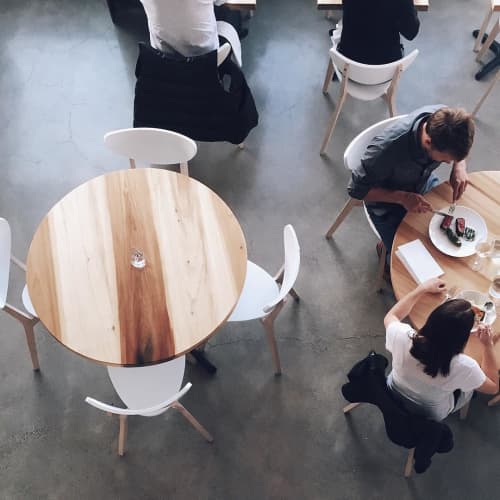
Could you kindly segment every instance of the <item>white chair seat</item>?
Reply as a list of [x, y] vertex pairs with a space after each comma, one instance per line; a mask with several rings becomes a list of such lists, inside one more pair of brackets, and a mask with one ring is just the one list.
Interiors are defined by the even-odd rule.
[[259, 266], [248, 260], [246, 277], [242, 293], [236, 306], [228, 321], [245, 321], [267, 316], [263, 309], [264, 307], [272, 302], [279, 294], [279, 286], [271, 275]]
[[25, 308], [32, 316], [37, 317], [37, 315], [32, 304], [29, 294], [27, 285], [25, 285], [22, 292], [22, 301]]
[[[164, 363], [150, 366], [134, 367], [116, 367], [108, 366], [108, 370], [109, 376], [116, 391], [124, 404], [130, 409], [139, 409], [150, 408], [162, 402], [167, 400], [178, 392], [181, 386], [184, 374], [185, 362], [185, 357], [183, 356]], [[144, 414], [139, 413], [144, 416], [153, 416], [164, 412], [165, 408], [153, 413]]]
[[358, 83], [352, 80], [349, 80], [348, 85], [348, 93], [352, 96], [360, 100], [366, 101], [370, 101], [385, 94], [389, 88], [391, 81], [375, 85], [366, 85]]

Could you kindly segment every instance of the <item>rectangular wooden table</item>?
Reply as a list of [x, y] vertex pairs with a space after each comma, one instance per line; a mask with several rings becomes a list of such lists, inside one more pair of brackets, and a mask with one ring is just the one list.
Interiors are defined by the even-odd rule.
[[[342, 0], [317, 0], [317, 8], [321, 10], [342, 10], [343, 6], [342, 4]], [[427, 11], [429, 8], [429, 0], [414, 0], [414, 4], [417, 10], [422, 11]]]

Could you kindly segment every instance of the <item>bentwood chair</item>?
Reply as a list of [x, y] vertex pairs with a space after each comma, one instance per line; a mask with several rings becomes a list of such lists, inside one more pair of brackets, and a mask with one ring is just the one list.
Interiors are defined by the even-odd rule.
[[293, 288], [300, 268], [300, 249], [296, 234], [292, 225], [285, 225], [284, 230], [284, 251], [285, 255], [284, 264], [278, 273], [273, 277], [258, 265], [250, 261], [247, 262], [247, 273], [242, 293], [236, 306], [228, 321], [247, 321], [255, 319], [260, 319], [266, 333], [274, 362], [276, 375], [281, 375], [281, 365], [276, 341], [274, 333], [274, 322], [282, 309], [289, 294], [298, 302], [299, 297]]
[[213, 438], [197, 420], [178, 400], [191, 389], [192, 384], [188, 383], [181, 389], [185, 366], [185, 355], [171, 361], [151, 366], [135, 367], [106, 367], [114, 388], [127, 408], [121, 408], [110, 405], [89, 397], [85, 399], [87, 403], [105, 412], [118, 415], [120, 423], [118, 445], [118, 455], [124, 456], [127, 430], [127, 417], [131, 415], [138, 415], [148, 417], [159, 415], [171, 408], [178, 410], [188, 421], [208, 442], [212, 442]]
[[108, 132], [104, 137], [105, 144], [115, 153], [129, 158], [130, 168], [136, 168], [136, 161], [141, 161], [150, 164], [165, 165], [180, 164], [180, 171], [182, 174], [189, 175], [188, 168], [188, 162], [196, 155], [197, 149], [196, 143], [191, 139], [179, 133], [167, 130], [152, 128], [131, 128]]
[[370, 101], [382, 97], [387, 101], [389, 112], [391, 117], [396, 115], [395, 96], [400, 76], [413, 62], [419, 53], [417, 49], [401, 59], [388, 64], [378, 65], [367, 65], [352, 60], [339, 53], [335, 44], [330, 50], [330, 58], [323, 86], [323, 93], [327, 94], [334, 70], [341, 84], [337, 103], [332, 115], [321, 147], [320, 154], [324, 154], [331, 138], [347, 95], [365, 101]]
[[11, 262], [21, 269], [26, 273], [26, 267], [24, 263], [11, 254], [11, 230], [8, 221], [0, 217], [0, 308], [20, 322], [24, 328], [27, 342], [34, 370], [39, 370], [39, 364], [35, 339], [34, 334], [34, 327], [39, 321], [34, 310], [26, 284], [22, 292], [22, 302], [27, 312], [20, 310], [7, 302], [7, 297]]
[[[355, 169], [360, 163], [363, 155], [366, 149], [372, 140], [390, 126], [406, 115], [400, 115], [400, 116], [389, 118], [373, 125], [363, 131], [352, 140], [344, 152], [344, 167], [351, 171]], [[378, 240], [381, 241], [380, 236], [372, 221], [364, 204], [361, 200], [350, 198], [346, 203], [325, 235], [326, 239], [331, 239], [334, 233], [355, 206], [363, 206], [366, 217], [371, 228]], [[384, 245], [382, 245], [382, 251], [379, 260], [375, 289], [378, 291], [382, 288], [382, 280], [385, 266], [386, 256], [386, 250]]]

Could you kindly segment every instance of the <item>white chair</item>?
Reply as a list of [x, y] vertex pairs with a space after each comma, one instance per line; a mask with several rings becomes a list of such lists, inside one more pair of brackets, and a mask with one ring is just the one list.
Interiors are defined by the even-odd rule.
[[[246, 321], [256, 319], [260, 319], [267, 335], [274, 362], [276, 375], [281, 374], [281, 366], [274, 331], [274, 321], [283, 307], [289, 294], [298, 302], [299, 297], [293, 288], [300, 268], [300, 248], [294, 228], [287, 224], [284, 228], [284, 251], [285, 255], [284, 264], [277, 275], [273, 277], [260, 267], [251, 261], [247, 261], [247, 273], [242, 293], [236, 306], [228, 321]], [[281, 288], [277, 285], [281, 283]]]
[[26, 267], [24, 263], [11, 254], [11, 230], [8, 221], [0, 217], [0, 308], [20, 322], [23, 326], [34, 370], [39, 370], [39, 364], [35, 339], [34, 334], [34, 326], [39, 322], [29, 296], [27, 287], [25, 284], [22, 294], [22, 301], [27, 313], [6, 302], [7, 298], [11, 261], [26, 273]]
[[104, 137], [104, 143], [115, 153], [129, 158], [130, 168], [136, 168], [136, 161], [141, 161], [150, 164], [168, 165], [175, 164], [180, 164], [180, 172], [188, 176], [188, 162], [196, 155], [197, 149], [196, 143], [191, 139], [179, 133], [167, 130], [152, 128], [131, 128], [108, 132]]
[[335, 71], [341, 84], [337, 103], [329, 124], [321, 147], [320, 154], [324, 154], [332, 135], [345, 100], [348, 94], [355, 98], [365, 101], [370, 101], [382, 97], [386, 99], [391, 117], [395, 116], [396, 112], [395, 105], [395, 95], [400, 76], [413, 62], [418, 54], [417, 48], [402, 59], [383, 65], [366, 65], [352, 60], [339, 53], [335, 44], [330, 50], [330, 59], [323, 87], [323, 93], [327, 93], [330, 82]]
[[[390, 118], [377, 123], [366, 129], [355, 137], [349, 144], [344, 153], [344, 167], [351, 171], [355, 169], [360, 163], [362, 157], [371, 141], [388, 127], [400, 119], [407, 115], [401, 115], [399, 116]], [[325, 235], [326, 239], [331, 239], [333, 234], [350, 212], [354, 206], [363, 206], [366, 217], [372, 230], [380, 242], [381, 238], [372, 221], [363, 202], [354, 198], [350, 198], [346, 203]], [[377, 291], [381, 289], [386, 257], [386, 250], [384, 245], [382, 245], [382, 251], [380, 256], [375, 288]]]
[[127, 430], [127, 415], [137, 415], [150, 417], [162, 414], [170, 408], [178, 410], [188, 421], [208, 442], [212, 442], [213, 438], [207, 431], [178, 400], [190, 390], [192, 384], [188, 383], [181, 389], [185, 366], [185, 355], [171, 361], [155, 365], [139, 367], [107, 367], [109, 376], [116, 391], [127, 408], [119, 408], [88, 397], [84, 400], [89, 404], [105, 412], [118, 415], [120, 424], [118, 446], [118, 455], [124, 455]]

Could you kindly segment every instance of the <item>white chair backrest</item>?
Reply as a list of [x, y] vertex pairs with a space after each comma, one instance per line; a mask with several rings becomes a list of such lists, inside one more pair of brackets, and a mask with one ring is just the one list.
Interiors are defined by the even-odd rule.
[[356, 136], [349, 144], [344, 153], [344, 165], [346, 169], [353, 170], [358, 166], [361, 158], [365, 152], [367, 147], [376, 136], [381, 134], [385, 129], [399, 120], [407, 116], [408, 115], [401, 115], [389, 118], [379, 122], [369, 127]]
[[230, 54], [231, 50], [231, 45], [227, 42], [218, 48], [217, 55], [217, 66], [220, 66], [228, 56]]
[[278, 296], [271, 302], [263, 308], [264, 312], [268, 313], [279, 303], [285, 298], [293, 287], [298, 276], [300, 265], [300, 248], [296, 233], [292, 225], [289, 224], [284, 227], [284, 250], [285, 256], [283, 280], [281, 286]]
[[330, 54], [332, 61], [338, 72], [343, 76], [345, 64], [349, 64], [348, 74], [349, 80], [365, 85], [378, 85], [390, 81], [394, 76], [398, 66], [402, 64], [402, 71], [405, 71], [418, 55], [418, 49], [416, 49], [406, 56], [399, 60], [389, 63], [381, 65], [369, 65], [357, 62], [350, 59], [338, 52], [337, 47], [335, 46], [330, 49]]
[[183, 380], [185, 365], [185, 355], [171, 361], [150, 366], [132, 367], [119, 367], [107, 366], [109, 376], [116, 391], [125, 405], [131, 410], [135, 410], [135, 413], [145, 415], [144, 409], [150, 408], [172, 399], [175, 400], [178, 395]]
[[173, 164], [186, 163], [194, 157], [197, 151], [196, 143], [191, 139], [183, 135], [176, 132], [161, 129], [151, 128], [131, 128], [108, 132], [104, 137], [104, 142], [111, 150], [117, 154], [131, 159], [153, 164], [169, 165]]
[[7, 220], [3, 218], [0, 218], [0, 309], [3, 309], [6, 304], [9, 280], [10, 268], [11, 244], [11, 233], [10, 226]]

